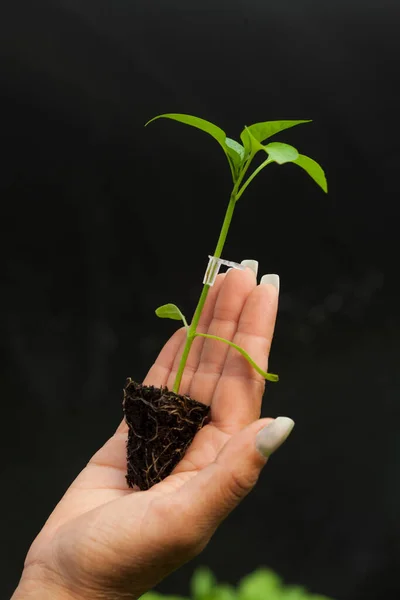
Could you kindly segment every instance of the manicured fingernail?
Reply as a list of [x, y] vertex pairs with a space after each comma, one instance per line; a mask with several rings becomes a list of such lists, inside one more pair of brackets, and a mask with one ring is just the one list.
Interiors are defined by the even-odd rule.
[[275, 274], [266, 274], [262, 276], [260, 283], [263, 284], [270, 284], [274, 286], [277, 290], [279, 293], [280, 285], [280, 280], [279, 275]]
[[242, 261], [241, 260], [241, 264], [251, 269], [254, 273], [257, 278], [258, 268], [258, 261], [249, 259], [247, 259]]
[[256, 448], [264, 457], [268, 457], [280, 447], [290, 434], [295, 424], [293, 420], [287, 417], [277, 417], [277, 418], [257, 433], [256, 440]]

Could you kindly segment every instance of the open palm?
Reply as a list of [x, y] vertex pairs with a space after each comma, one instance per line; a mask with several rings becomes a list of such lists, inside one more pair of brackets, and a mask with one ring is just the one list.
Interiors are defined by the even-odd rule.
[[[179, 391], [211, 407], [211, 420], [196, 436], [186, 454], [170, 476], [147, 491], [130, 490], [125, 482], [127, 426], [123, 421], [115, 433], [93, 457], [65, 494], [30, 549], [25, 566], [26, 573], [45, 573], [48, 580], [61, 586], [67, 598], [98, 598], [116, 598], [137, 597], [202, 549], [220, 522], [254, 485], [265, 459], [248, 445], [254, 444], [255, 433], [268, 424], [269, 420], [259, 420], [264, 381], [237, 351], [218, 341], [197, 337], [193, 344]], [[260, 366], [266, 369], [276, 316], [278, 293], [273, 285], [257, 285], [255, 274], [249, 269], [244, 271], [232, 270], [218, 277], [208, 296], [198, 331], [226, 338], [242, 346]], [[164, 347], [145, 379], [144, 384], [172, 388], [185, 340], [185, 330], [181, 329], [174, 334]]]

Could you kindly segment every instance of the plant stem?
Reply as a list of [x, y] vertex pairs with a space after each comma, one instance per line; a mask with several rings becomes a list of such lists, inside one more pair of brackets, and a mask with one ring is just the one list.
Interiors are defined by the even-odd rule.
[[203, 308], [207, 297], [210, 286], [208, 285], [204, 285], [195, 311], [192, 322], [187, 332], [186, 342], [175, 379], [172, 391], [177, 394], [179, 393], [179, 389], [189, 353], [196, 334], [196, 330], [200, 317]]
[[239, 199], [247, 187], [251, 182], [258, 174], [262, 169], [272, 162], [274, 162], [272, 160], [268, 158], [252, 173], [246, 181], [238, 192], [236, 198], [236, 200], [240, 200]]
[[[206, 301], [210, 286], [205, 284], [202, 290], [192, 321], [187, 333], [186, 341], [182, 356], [179, 364], [177, 373], [172, 390], [174, 393], [178, 394], [183, 374], [192, 344], [196, 336], [196, 331], [204, 305]], [[220, 259], [231, 222], [238, 195], [238, 189], [247, 171], [254, 156], [253, 152], [249, 157], [233, 187], [228, 206], [218, 240], [213, 256]]]
[[197, 333], [194, 335], [223, 342], [234, 348], [246, 358], [246, 359], [259, 374], [265, 379], [276, 382], [280, 379], [277, 375], [266, 372], [258, 365], [244, 349], [233, 342], [224, 338], [218, 336], [207, 334], [201, 333]]
[[[196, 330], [210, 287], [206, 283], [203, 287], [192, 321], [187, 333], [187, 338], [174, 383], [173, 388], [173, 393], [178, 393], [184, 371], [191, 346], [195, 338]], [[220, 258], [226, 239], [232, 218], [236, 202], [236, 196], [235, 194], [237, 187], [235, 183], [230, 199], [218, 240], [214, 254], [215, 257]]]

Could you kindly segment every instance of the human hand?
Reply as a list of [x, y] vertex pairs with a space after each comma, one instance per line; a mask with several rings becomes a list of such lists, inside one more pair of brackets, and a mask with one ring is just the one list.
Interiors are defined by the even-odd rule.
[[[24, 573], [13, 599], [27, 598], [78, 600], [137, 598], [174, 570], [198, 554], [207, 544], [216, 528], [254, 486], [268, 457], [289, 435], [294, 423], [288, 418], [259, 419], [265, 382], [237, 351], [218, 341], [197, 337], [193, 343], [179, 392], [211, 406], [211, 421], [198, 432], [186, 454], [170, 476], [147, 491], [130, 490], [125, 481], [127, 425], [123, 422], [114, 434], [92, 458], [67, 491], [32, 545], [26, 559]], [[257, 285], [254, 272], [233, 270], [218, 277], [208, 296], [198, 331], [230, 339], [244, 348], [260, 367], [266, 368], [276, 317], [278, 294], [275, 285]], [[185, 329], [180, 329], [167, 342], [143, 383], [149, 385], [172, 387], [184, 343]]]

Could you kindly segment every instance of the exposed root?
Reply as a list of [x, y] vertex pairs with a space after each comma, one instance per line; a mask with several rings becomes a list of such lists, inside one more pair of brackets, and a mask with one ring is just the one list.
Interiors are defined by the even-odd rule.
[[169, 475], [182, 458], [197, 432], [203, 427], [209, 414], [209, 407], [192, 399], [188, 396], [175, 394], [164, 387], [144, 386], [135, 382], [128, 378], [124, 391], [123, 407], [125, 418], [129, 428], [127, 446], [127, 482], [130, 488], [136, 485], [142, 490], [146, 490]]

